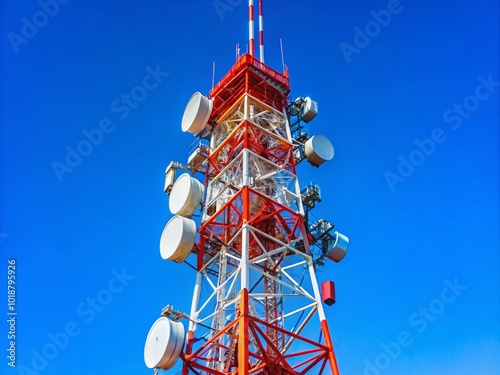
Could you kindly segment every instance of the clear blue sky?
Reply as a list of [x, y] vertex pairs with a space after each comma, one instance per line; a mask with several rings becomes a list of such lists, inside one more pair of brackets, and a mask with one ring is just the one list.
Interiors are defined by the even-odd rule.
[[[297, 172], [302, 186], [314, 181], [322, 187], [323, 201], [313, 213], [334, 222], [351, 240], [351, 249], [342, 263], [327, 265], [318, 278], [337, 282], [337, 303], [326, 310], [341, 371], [345, 375], [380, 374], [498, 374], [500, 370], [499, 143], [499, 7], [497, 1], [312, 1], [304, 2], [265, 2], [266, 63], [281, 72], [279, 38], [283, 39], [286, 63], [290, 67], [291, 96], [310, 96], [319, 103], [319, 114], [310, 125], [311, 133], [327, 135], [335, 146], [336, 157], [318, 170], [303, 163]], [[58, 10], [51, 1], [5, 1], [1, 2], [0, 119], [0, 284], [7, 289], [7, 259], [16, 260], [16, 369], [8, 367], [7, 293], [2, 291], [0, 337], [1, 349], [0, 374], [17, 374], [152, 374], [143, 364], [143, 345], [149, 328], [167, 302], [188, 312], [195, 276], [190, 267], [162, 261], [158, 247], [161, 230], [171, 216], [163, 189], [164, 169], [171, 160], [186, 162], [193, 136], [181, 132], [180, 122], [185, 104], [194, 91], [209, 92], [213, 61], [217, 61], [216, 80], [220, 79], [234, 62], [236, 42], [245, 48], [247, 35], [246, 2], [218, 1], [228, 7], [218, 13], [212, 1], [171, 1], [147, 0], [140, 2], [59, 0]]]

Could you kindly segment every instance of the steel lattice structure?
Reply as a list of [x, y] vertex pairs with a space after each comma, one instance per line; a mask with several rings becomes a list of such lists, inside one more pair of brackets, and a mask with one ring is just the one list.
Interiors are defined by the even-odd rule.
[[[197, 255], [197, 273], [190, 314], [186, 348], [181, 355], [183, 362], [183, 375], [200, 374], [306, 374], [339, 373], [316, 277], [314, 261], [310, 249], [311, 236], [308, 232], [296, 170], [296, 162], [287, 111], [287, 98], [290, 90], [287, 71], [282, 75], [247, 53], [239, 58], [226, 76], [209, 92], [213, 107], [211, 118], [212, 132], [209, 146], [203, 148], [207, 159], [201, 168], [205, 176], [206, 194], [198, 240], [195, 246]], [[306, 328], [313, 318], [319, 318], [324, 343], [317, 342], [318, 332], [311, 332]]]
[[[339, 374], [338, 368], [316, 276], [316, 269], [322, 266], [326, 257], [338, 262], [345, 256], [349, 242], [347, 237], [336, 232], [331, 234], [334, 225], [323, 219], [310, 223], [309, 213], [321, 199], [319, 186], [312, 184], [300, 189], [295, 166], [305, 158], [315, 167], [333, 157], [333, 145], [323, 136], [308, 137], [305, 124], [317, 115], [317, 103], [306, 97], [290, 101], [288, 97], [290, 90], [287, 68], [282, 74], [264, 64], [262, 0], [259, 0], [259, 60], [254, 57], [254, 0], [249, 0], [249, 53], [237, 57], [236, 63], [211, 91], [208, 99], [198, 92], [189, 101], [183, 116], [182, 129], [196, 135], [201, 144], [189, 158], [187, 167], [173, 161], [166, 170], [165, 192], [170, 195], [170, 210], [175, 215], [166, 225], [160, 240], [160, 251], [162, 258], [181, 263], [193, 252], [196, 256], [196, 280], [189, 314], [178, 312], [168, 305], [153, 325], [146, 340], [144, 356], [146, 365], [159, 371], [171, 369], [178, 359], [182, 359], [182, 375], [266, 375]], [[330, 281], [322, 284], [323, 300], [329, 305], [335, 302], [334, 284]], [[174, 184], [176, 169], [189, 170], [193, 175], [198, 172], [204, 175], [204, 184], [185, 172]], [[201, 202], [202, 210], [199, 226], [191, 217]], [[189, 321], [188, 334], [180, 321], [184, 317]]]

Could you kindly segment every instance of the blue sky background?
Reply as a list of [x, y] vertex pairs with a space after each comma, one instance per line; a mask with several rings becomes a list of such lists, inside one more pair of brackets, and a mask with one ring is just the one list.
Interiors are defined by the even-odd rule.
[[[279, 41], [282, 37], [293, 96], [310, 96], [319, 103], [319, 114], [310, 125], [311, 134], [325, 134], [334, 144], [336, 157], [318, 170], [302, 163], [297, 172], [302, 187], [313, 181], [322, 186], [323, 200], [313, 213], [334, 222], [352, 240], [348, 256], [339, 264], [329, 263], [319, 275], [320, 281], [331, 279], [337, 284], [337, 303], [326, 310], [342, 374], [499, 374], [500, 364], [499, 142], [499, 83], [484, 86], [483, 81], [499, 82], [499, 5], [494, 0], [432, 2], [423, 0], [379, 1], [265, 2], [266, 63], [281, 72]], [[216, 82], [235, 61], [235, 44], [247, 45], [247, 8], [244, 0], [218, 15], [212, 1], [81, 1], [71, 0], [45, 19], [37, 1], [1, 1], [0, 120], [0, 273], [5, 291], [7, 283], [7, 259], [17, 260], [16, 370], [7, 366], [7, 294], [1, 292], [1, 374], [127, 374], [151, 374], [143, 362], [143, 345], [149, 328], [167, 302], [188, 312], [196, 274], [187, 266], [162, 261], [157, 245], [163, 227], [171, 216], [163, 189], [164, 169], [172, 159], [186, 163], [192, 136], [181, 132], [180, 122], [185, 104], [194, 91], [210, 91], [213, 60], [217, 63]], [[57, 178], [52, 163], [65, 163], [68, 146], [74, 150], [85, 137], [82, 132], [97, 128], [108, 119], [108, 132], [73, 169]], [[129, 113], [112, 111], [112, 103], [141, 85], [149, 67], [170, 73]], [[339, 45], [346, 43], [355, 46], [356, 27], [373, 35], [348, 60]], [[397, 173], [401, 160], [411, 159], [419, 165], [390, 187], [386, 172]], [[11, 43], [12, 33], [22, 36], [24, 19], [43, 25], [21, 44]], [[384, 27], [375, 28], [373, 13], [389, 8], [398, 11]], [[427, 155], [419, 154], [416, 142], [428, 139], [437, 131], [440, 140]], [[391, 358], [384, 354], [384, 348], [403, 336], [404, 346]], [[51, 351], [51, 337], [59, 337], [61, 348]], [[41, 363], [36, 354], [45, 352], [51, 358]], [[455, 104], [469, 107], [457, 116]], [[60, 333], [65, 330], [73, 335], [66, 341]], [[464, 286], [451, 292], [449, 283]], [[92, 304], [97, 296], [107, 304]]]

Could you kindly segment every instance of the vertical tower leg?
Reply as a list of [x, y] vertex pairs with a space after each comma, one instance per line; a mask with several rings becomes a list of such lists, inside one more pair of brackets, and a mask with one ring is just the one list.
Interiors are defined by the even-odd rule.
[[248, 336], [249, 324], [248, 315], [249, 317], [248, 305], [249, 301], [248, 294], [248, 289], [245, 288], [241, 290], [240, 316], [239, 327], [238, 354], [238, 375], [249, 375], [249, 340]]
[[194, 289], [191, 308], [190, 315], [190, 320], [189, 327], [187, 335], [187, 339], [186, 354], [191, 354], [192, 350], [194, 336], [194, 332], [196, 328], [196, 324], [194, 322], [196, 319], [196, 312], [198, 308], [198, 305], [201, 292], [202, 280], [202, 276], [201, 272], [197, 272], [196, 281]]
[[334, 351], [333, 344], [329, 330], [326, 318], [321, 301], [321, 296], [318, 285], [315, 272], [314, 267], [311, 261], [309, 265], [309, 271], [311, 278], [313, 286], [314, 293], [316, 298], [318, 302], [318, 312], [320, 320], [322, 333], [325, 339], [325, 343], [328, 348], [328, 356], [331, 370], [333, 375], [339, 375], [338, 367]]
[[321, 327], [325, 340], [326, 345], [329, 349], [329, 361], [332, 372], [333, 375], [339, 375], [339, 372], [337, 363], [330, 334], [327, 321], [325, 319], [321, 321]]

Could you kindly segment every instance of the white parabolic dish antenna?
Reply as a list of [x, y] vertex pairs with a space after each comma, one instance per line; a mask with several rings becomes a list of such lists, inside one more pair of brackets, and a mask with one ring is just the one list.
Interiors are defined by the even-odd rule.
[[349, 245], [349, 241], [348, 237], [336, 231], [333, 234], [334, 238], [334, 242], [332, 250], [326, 255], [328, 258], [338, 263], [344, 258], [347, 252]]
[[319, 135], [315, 135], [306, 141], [304, 148], [304, 152], [307, 159], [312, 165], [318, 166], [327, 161], [331, 160], [334, 155], [334, 150], [333, 146], [329, 140], [325, 136]]
[[169, 208], [172, 214], [189, 217], [193, 214], [197, 207], [201, 202], [203, 197], [204, 187], [198, 180], [192, 177], [187, 173], [183, 173], [174, 184], [170, 193], [169, 202]]
[[183, 262], [189, 255], [194, 245], [196, 233], [196, 225], [194, 221], [188, 218], [177, 215], [171, 218], [164, 228], [160, 240], [160, 253], [162, 258], [166, 260], [171, 260], [177, 263]]
[[160, 317], [153, 325], [150, 330], [146, 339], [144, 350], [144, 357], [145, 363], [148, 368], [155, 368], [167, 370], [173, 367], [180, 355], [181, 350], [184, 346], [184, 340], [185, 331], [182, 323], [172, 321], [166, 317]]
[[182, 131], [191, 133], [195, 135], [200, 134], [204, 130], [206, 126], [212, 110], [212, 101], [205, 97], [200, 92], [196, 92], [190, 99], [185, 108], [184, 113], [182, 119]]

